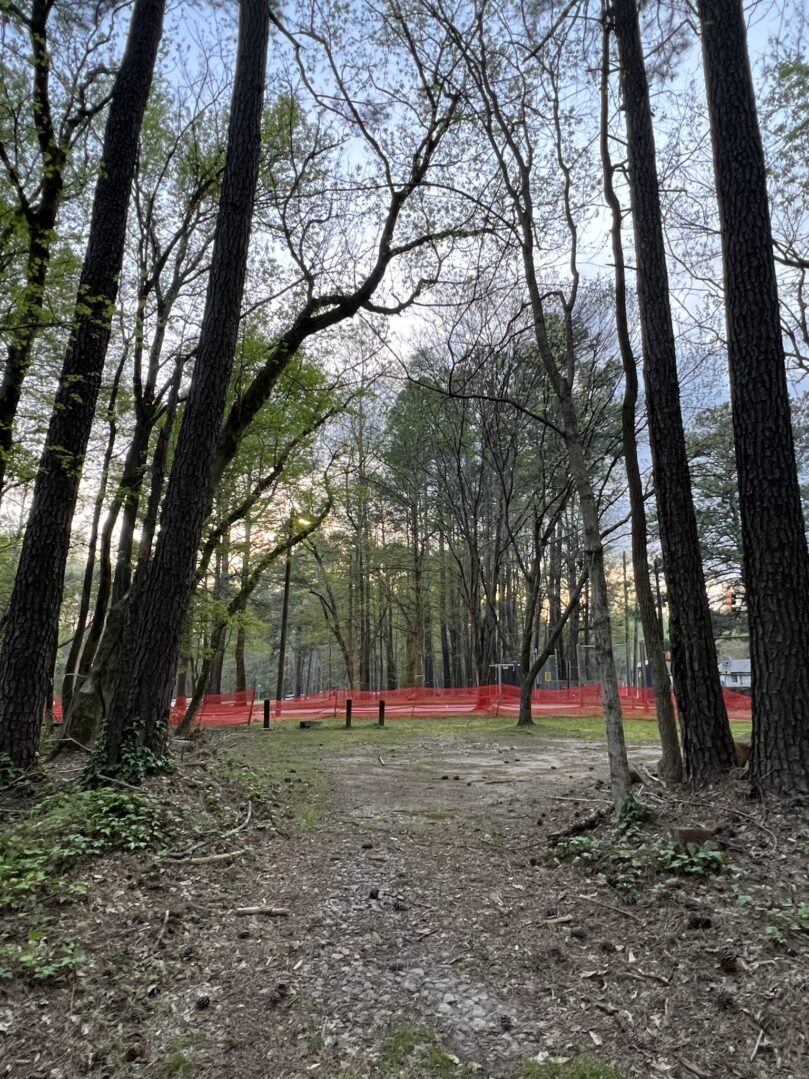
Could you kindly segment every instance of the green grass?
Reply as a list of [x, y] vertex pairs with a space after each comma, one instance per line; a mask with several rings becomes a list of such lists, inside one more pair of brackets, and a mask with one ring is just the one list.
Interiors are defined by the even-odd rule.
[[[370, 1074], [364, 1073], [366, 1079], [471, 1079], [480, 1074], [480, 1065], [468, 1060], [463, 1062], [445, 1049], [436, 1031], [421, 1025], [397, 1024], [390, 1027], [380, 1048], [377, 1061]], [[563, 1063], [552, 1061], [541, 1063], [529, 1061], [517, 1066], [517, 1070], [509, 1073], [512, 1079], [622, 1079], [620, 1072], [610, 1065], [602, 1063], [588, 1055], [574, 1055]], [[355, 1073], [342, 1072], [339, 1079], [360, 1079]]]
[[518, 1079], [622, 1079], [621, 1073], [611, 1066], [602, 1063], [588, 1056], [581, 1056], [564, 1063], [557, 1063], [549, 1061], [541, 1064], [532, 1062], [525, 1064]]
[[[247, 733], [250, 739], [265, 739], [273, 756], [285, 757], [289, 753], [296, 754], [303, 745], [327, 748], [374, 745], [384, 752], [383, 747], [438, 737], [463, 740], [514, 743], [516, 739], [526, 742], [537, 739], [567, 739], [605, 742], [604, 721], [598, 717], [543, 717], [535, 719], [534, 727], [517, 727], [514, 718], [466, 716], [450, 716], [437, 719], [387, 719], [385, 728], [379, 728], [374, 720], [355, 720], [351, 730], [346, 731], [342, 718], [326, 720], [321, 727], [303, 731], [292, 721], [274, 724], [270, 733], [252, 727]], [[625, 733], [628, 744], [659, 744], [657, 725], [653, 719], [633, 718], [630, 714], [625, 717]], [[734, 738], [750, 734], [750, 724], [732, 723]]]

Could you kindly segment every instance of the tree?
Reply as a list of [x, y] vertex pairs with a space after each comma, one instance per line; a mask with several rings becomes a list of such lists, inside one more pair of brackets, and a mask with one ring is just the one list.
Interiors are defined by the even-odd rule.
[[[476, 128], [488, 142], [497, 172], [500, 199], [508, 207], [509, 217], [497, 210], [509, 245], [518, 253], [532, 337], [556, 401], [558, 428], [567, 450], [569, 466], [581, 516], [585, 566], [589, 579], [593, 631], [604, 703], [612, 795], [617, 809], [622, 805], [630, 790], [619, 690], [613, 652], [606, 573], [596, 486], [588, 464], [586, 442], [574, 391], [578, 354], [574, 322], [580, 279], [577, 257], [579, 234], [574, 204], [572, 170], [566, 152], [559, 87], [565, 33], [560, 28], [561, 18], [554, 18], [550, 26], [539, 20], [530, 30], [539, 38], [527, 49], [517, 30], [523, 13], [510, 11], [507, 4], [492, 9], [491, 23], [484, 17], [490, 8], [440, 8], [430, 4], [428, 12], [451, 30], [453, 44], [465, 74], [464, 91]], [[556, 165], [555, 182], [559, 189], [555, 206], [563, 221], [570, 268], [565, 286], [544, 287], [540, 255], [545, 241], [537, 196], [541, 160], [537, 151], [535, 66], [541, 70], [541, 90], [548, 117], [546, 152]], [[553, 334], [556, 324], [562, 328], [561, 342], [554, 348]], [[509, 71], [508, 81], [501, 78], [503, 68]]]
[[620, 59], [622, 96], [626, 121], [629, 182], [635, 240], [635, 254], [649, 432], [660, 534], [669, 600], [674, 684], [682, 731], [686, 775], [703, 780], [735, 765], [735, 754], [722, 693], [696, 525], [681, 409], [673, 322], [671, 311], [651, 109], [636, 0], [613, 0], [612, 11]]
[[[636, 422], [638, 387], [637, 366], [629, 327], [626, 273], [622, 236], [623, 213], [614, 185], [615, 167], [610, 153], [609, 105], [610, 28], [605, 21], [602, 40], [600, 146], [605, 198], [611, 215], [611, 241], [614, 265], [616, 334], [624, 372], [624, 392], [622, 408], [622, 437], [631, 519], [631, 549], [636, 598], [654, 687], [656, 712], [662, 747], [661, 772], [668, 783], [679, 783], [683, 774], [682, 759], [661, 627], [657, 616], [648, 563], [648, 531], [645, 500], [638, 453]], [[624, 637], [628, 643], [628, 623]]]
[[[32, 0], [25, 11], [11, 5], [2, 13], [13, 24], [3, 32], [13, 35], [16, 23], [24, 30], [30, 46], [30, 85], [17, 80], [17, 95], [4, 85], [3, 115], [6, 122], [0, 130], [0, 159], [15, 203], [14, 212], [23, 228], [24, 265], [19, 286], [11, 291], [14, 296], [13, 310], [4, 329], [7, 345], [0, 389], [0, 493], [2, 497], [13, 440], [13, 427], [25, 379], [31, 364], [34, 346], [46, 317], [46, 288], [51, 267], [56, 222], [64, 198], [69, 158], [95, 116], [104, 108], [110, 98], [96, 87], [103, 80], [104, 68], [98, 61], [99, 41], [92, 38], [93, 25], [77, 61], [66, 72], [57, 66], [56, 79], [51, 79], [54, 62], [50, 30], [55, 0]], [[12, 145], [17, 131], [23, 102], [30, 104], [31, 126], [36, 149], [35, 166], [27, 158], [25, 147]], [[80, 13], [58, 12], [57, 37], [68, 38], [85, 30]], [[6, 67], [3, 83], [15, 84], [13, 64]], [[67, 82], [60, 102], [54, 83]], [[101, 5], [93, 12], [96, 22], [101, 18]]]
[[[168, 400], [181, 378], [190, 353], [178, 331], [177, 309], [187, 305], [207, 264], [217, 183], [221, 173], [221, 146], [207, 134], [203, 111], [179, 121], [172, 114], [164, 87], [155, 86], [144, 118], [134, 189], [133, 266], [123, 265], [122, 282], [124, 315], [121, 320], [130, 332], [122, 332], [121, 360], [111, 387], [108, 410], [110, 431], [94, 514], [79, 613], [66, 662], [62, 689], [63, 731], [82, 744], [91, 743], [95, 724], [78, 721], [74, 730], [70, 704], [89, 675], [102, 638], [109, 606], [120, 601], [130, 586], [135, 534], [153, 430], [166, 413]], [[121, 474], [110, 477], [110, 462], [116, 442], [128, 437]], [[113, 495], [101, 522], [109, 479], [114, 479]], [[126, 270], [135, 281], [130, 296]], [[127, 393], [126, 381], [131, 372], [131, 389]]]
[[196, 556], [213, 495], [211, 469], [236, 350], [259, 165], [269, 29], [269, 0], [242, 0], [239, 24], [239, 41], [228, 130], [227, 153], [213, 246], [206, 301], [193, 374], [162, 510], [161, 527], [151, 562], [133, 586], [122, 635], [123, 674], [109, 707], [99, 758], [105, 769], [136, 768], [137, 751], [145, 746], [159, 759], [165, 747], [168, 710], [178, 663], [183, 630], [193, 586]]
[[751, 643], [753, 713], [752, 782], [779, 792], [809, 791], [809, 665], [804, 661], [809, 652], [809, 563], [791, 423], [764, 159], [747, 46], [742, 0], [698, 0], [703, 56], [722, 244], [727, 346]]
[[141, 124], [147, 102], [161, 33], [165, 0], [135, 0], [125, 51], [114, 83], [93, 206], [88, 242], [77, 296], [74, 318], [40, 466], [8, 614], [0, 661], [0, 752], [6, 752], [17, 767], [28, 768], [34, 763], [56, 652], [58, 623], [73, 514], [105, 360], [124, 249], [127, 217]]

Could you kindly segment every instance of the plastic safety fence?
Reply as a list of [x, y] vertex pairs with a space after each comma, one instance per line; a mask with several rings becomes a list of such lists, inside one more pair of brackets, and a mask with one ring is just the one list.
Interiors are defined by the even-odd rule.
[[[249, 724], [255, 720], [255, 689], [251, 690], [204, 696], [194, 724], [199, 727], [222, 727]], [[171, 701], [170, 725], [176, 727], [181, 723], [191, 702], [191, 697], [178, 697]], [[62, 722], [63, 715], [61, 698], [54, 701], [52, 712], [54, 723], [58, 724]]]
[[[477, 687], [453, 689], [404, 689], [381, 691], [333, 690], [271, 703], [271, 721], [338, 718], [345, 714], [346, 700], [351, 698], [353, 718], [376, 718], [380, 701], [385, 701], [385, 719], [408, 718], [438, 718], [450, 716], [518, 716], [520, 704], [520, 688], [515, 686], [495, 684]], [[531, 709], [534, 719], [541, 719], [543, 715], [558, 717], [603, 717], [603, 705], [601, 685], [590, 685], [557, 689], [535, 689], [531, 695]], [[626, 718], [654, 719], [656, 714], [654, 692], [651, 688], [620, 687], [621, 703]], [[730, 719], [749, 722], [751, 718], [751, 699], [743, 694], [725, 689], [724, 696]]]
[[[347, 699], [351, 699], [353, 718], [377, 719], [380, 701], [385, 701], [385, 719], [425, 719], [455, 716], [489, 716], [518, 717], [520, 701], [520, 687], [496, 684], [469, 688], [445, 689], [414, 688], [382, 691], [331, 690], [270, 703], [271, 721], [325, 720], [344, 717]], [[543, 717], [603, 717], [602, 691], [599, 684], [578, 687], [534, 690], [531, 695], [532, 716], [537, 721]], [[248, 691], [204, 696], [194, 725], [203, 728], [237, 726], [262, 722], [262, 704], [255, 701], [255, 691]], [[654, 691], [650, 688], [620, 687], [621, 703], [625, 719], [655, 719]], [[751, 722], [751, 698], [731, 690], [723, 690], [730, 720]], [[170, 721], [172, 726], [180, 725], [191, 699], [180, 697], [172, 701]], [[54, 701], [54, 721], [61, 722], [61, 701]]]
[[[194, 723], [194, 727], [213, 728], [249, 724], [255, 720], [255, 689], [222, 694], [210, 694], [204, 696]], [[191, 702], [191, 697], [178, 697], [173, 700], [170, 715], [170, 724], [177, 727], [181, 723]]]

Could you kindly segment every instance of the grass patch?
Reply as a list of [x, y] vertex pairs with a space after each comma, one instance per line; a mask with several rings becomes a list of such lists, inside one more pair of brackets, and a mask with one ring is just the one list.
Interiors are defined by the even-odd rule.
[[213, 767], [225, 781], [230, 789], [240, 792], [245, 799], [250, 801], [255, 815], [264, 818], [265, 823], [273, 824], [282, 816], [288, 820], [294, 820], [305, 828], [314, 828], [322, 820], [325, 803], [325, 793], [312, 763], [303, 757], [300, 744], [287, 740], [283, 742], [265, 734], [257, 739], [250, 737], [229, 746], [217, 755]]
[[435, 1032], [424, 1026], [399, 1025], [390, 1028], [381, 1049], [379, 1059], [369, 1079], [449, 1079], [472, 1079], [476, 1073], [474, 1069], [446, 1051]]
[[[382, 1044], [377, 1062], [370, 1073], [363, 1073], [364, 1079], [473, 1079], [482, 1074], [479, 1063], [461, 1060], [445, 1048], [436, 1032], [426, 1026], [401, 1024], [390, 1028]], [[614, 1067], [585, 1054], [567, 1059], [542, 1062], [527, 1061], [514, 1072], [508, 1073], [515, 1079], [624, 1079]], [[339, 1079], [360, 1079], [352, 1072], [342, 1072]]]
[[[564, 717], [542, 718], [532, 727], [517, 727], [513, 719], [500, 717], [452, 716], [438, 719], [392, 719], [381, 730], [373, 720], [355, 720], [351, 730], [345, 730], [342, 720], [327, 720], [316, 730], [303, 731], [293, 724], [280, 723], [269, 733], [251, 729], [244, 732], [254, 752], [284, 760], [298, 757], [307, 751], [348, 752], [355, 748], [370, 746], [382, 754], [388, 748], [436, 738], [496, 744], [528, 743], [544, 738], [565, 738], [605, 741], [604, 726], [602, 719], [569, 719]], [[648, 721], [632, 721], [627, 723], [627, 739], [634, 742], [657, 742], [658, 735], [656, 723]]]
[[[282, 721], [275, 724], [270, 733], [252, 728], [244, 733], [252, 746], [262, 740], [268, 754], [285, 756], [291, 752], [299, 754], [302, 747], [345, 750], [355, 746], [372, 745], [384, 753], [383, 747], [436, 737], [513, 744], [515, 740], [526, 741], [545, 738], [605, 742], [604, 720], [599, 717], [538, 716], [532, 727], [518, 727], [514, 718], [470, 716], [466, 715], [427, 719], [389, 719], [381, 730], [373, 719], [355, 719], [351, 730], [347, 731], [341, 718], [324, 720], [322, 726], [314, 730], [302, 731], [295, 724]], [[627, 741], [631, 744], [659, 744], [659, 734], [655, 719], [634, 718], [629, 713], [624, 720]], [[750, 724], [733, 722], [733, 734], [737, 738], [750, 734]]]
[[612, 1066], [600, 1062], [588, 1056], [583, 1056], [567, 1061], [549, 1061], [541, 1063], [531, 1062], [527, 1063], [519, 1074], [519, 1079], [622, 1079], [621, 1073]]

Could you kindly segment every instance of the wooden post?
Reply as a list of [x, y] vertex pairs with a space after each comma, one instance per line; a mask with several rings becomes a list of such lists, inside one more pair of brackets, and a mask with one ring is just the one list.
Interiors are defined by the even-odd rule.
[[263, 700], [263, 729], [270, 729], [270, 699], [265, 697]]
[[352, 723], [352, 705], [353, 703], [351, 698], [346, 698], [345, 725], [345, 729], [351, 729]]
[[378, 723], [379, 727], [384, 727], [385, 721], [385, 703], [384, 699], [380, 699], [378, 706]]

